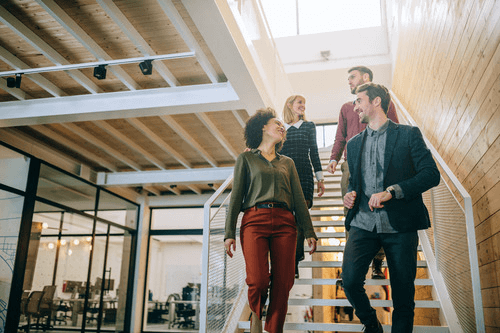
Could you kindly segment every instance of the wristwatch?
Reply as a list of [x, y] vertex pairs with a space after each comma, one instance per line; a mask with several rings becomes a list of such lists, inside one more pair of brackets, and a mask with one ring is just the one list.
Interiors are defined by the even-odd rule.
[[395, 199], [396, 198], [396, 194], [395, 190], [393, 186], [389, 186], [388, 188], [387, 186], [386, 192], [390, 193], [392, 197], [392, 199]]

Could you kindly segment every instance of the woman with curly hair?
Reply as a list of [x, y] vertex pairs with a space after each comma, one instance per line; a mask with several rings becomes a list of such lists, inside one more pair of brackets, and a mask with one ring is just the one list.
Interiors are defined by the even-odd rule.
[[[305, 111], [305, 107], [306, 101], [304, 97], [299, 95], [292, 95], [286, 101], [283, 110], [283, 118], [287, 132], [287, 137], [280, 154], [290, 157], [294, 161], [308, 208], [312, 208], [314, 189], [313, 168], [318, 182], [317, 187], [318, 197], [322, 196], [325, 191], [324, 180], [321, 163], [319, 156], [316, 138], [316, 129], [314, 123], [306, 120]], [[304, 259], [304, 235], [300, 229], [298, 229], [296, 252], [295, 277], [299, 278], [298, 263]]]
[[269, 108], [258, 110], [247, 122], [245, 129], [246, 145], [252, 150], [241, 153], [235, 164], [233, 188], [225, 228], [225, 251], [231, 258], [236, 248], [236, 223], [240, 211], [244, 212], [240, 230], [240, 239], [246, 266], [249, 305], [252, 312], [251, 323], [251, 333], [262, 332], [262, 310], [269, 293], [269, 304], [266, 317], [265, 330], [271, 333], [282, 333], [286, 315], [289, 292], [294, 283], [294, 268], [297, 227], [302, 228], [311, 250], [311, 255], [316, 249], [316, 237], [295, 166], [291, 159], [278, 153], [283, 144], [286, 132], [284, 126], [277, 118], [274, 110]]

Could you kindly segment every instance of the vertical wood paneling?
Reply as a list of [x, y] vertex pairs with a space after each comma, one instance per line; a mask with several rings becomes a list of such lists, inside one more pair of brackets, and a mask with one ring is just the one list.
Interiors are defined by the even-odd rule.
[[388, 0], [387, 5], [392, 7], [393, 18], [398, 28], [399, 40], [392, 88], [435, 147], [472, 197], [476, 229], [477, 246], [480, 254], [480, 268], [487, 332], [497, 332], [500, 328], [500, 128], [500, 0]]

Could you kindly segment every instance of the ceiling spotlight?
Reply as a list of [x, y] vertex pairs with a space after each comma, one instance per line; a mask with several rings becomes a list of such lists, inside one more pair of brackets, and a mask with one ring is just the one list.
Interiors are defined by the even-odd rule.
[[331, 54], [330, 50], [324, 50], [326, 51], [321, 51], [320, 53], [322, 58], [327, 61], [328, 61]]
[[11, 77], [7, 78], [7, 87], [10, 88], [20, 88], [22, 76], [22, 74], [16, 74], [16, 76], [15, 78]]
[[152, 60], [146, 60], [140, 63], [139, 62], [139, 66], [141, 70], [141, 72], [145, 75], [151, 75], [152, 73], [153, 64], [152, 66]]
[[96, 67], [95, 66], [93, 76], [98, 79], [101, 80], [105, 79], [106, 77], [106, 70], [105, 66], [107, 65], [100, 65]]

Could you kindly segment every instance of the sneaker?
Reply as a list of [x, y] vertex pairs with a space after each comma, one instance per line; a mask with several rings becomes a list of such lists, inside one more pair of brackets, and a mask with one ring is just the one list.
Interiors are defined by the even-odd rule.
[[384, 273], [382, 271], [382, 260], [380, 260], [374, 259], [372, 265], [372, 279], [384, 279], [386, 278]]
[[366, 333], [383, 333], [384, 331], [382, 326], [380, 322], [378, 320], [374, 323], [370, 324], [364, 326], [363, 332]]

